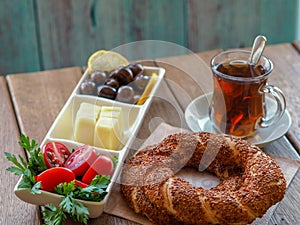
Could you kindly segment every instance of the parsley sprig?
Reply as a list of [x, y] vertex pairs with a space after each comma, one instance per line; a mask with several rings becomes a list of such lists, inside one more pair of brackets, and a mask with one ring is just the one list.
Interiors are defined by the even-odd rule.
[[42, 212], [43, 216], [44, 224], [47, 225], [61, 225], [65, 221], [67, 217], [65, 213], [63, 212], [63, 208], [57, 208], [52, 204], [48, 204]]
[[23, 175], [23, 178], [18, 187], [21, 188], [26, 188], [31, 189], [31, 194], [38, 194], [42, 192], [40, 192], [41, 184], [36, 182], [34, 176], [47, 169], [47, 167], [44, 161], [42, 152], [33, 138], [30, 142], [30, 138], [22, 134], [20, 137], [19, 145], [25, 149], [29, 155], [28, 162], [20, 155], [17, 156], [8, 152], [4, 153], [7, 159], [15, 165], [7, 168], [7, 170], [16, 174], [17, 175]]
[[93, 201], [102, 201], [107, 193], [105, 190], [110, 182], [110, 176], [101, 176], [97, 175], [92, 181], [88, 187], [84, 188], [75, 185], [75, 181], [67, 183], [63, 183], [59, 184], [56, 188], [56, 192], [64, 196], [63, 200], [61, 202], [58, 208], [51, 204], [47, 205], [43, 211], [43, 217], [46, 224], [52, 225], [61, 225], [67, 219], [65, 212], [69, 214], [73, 218], [78, 221], [82, 223], [87, 224], [89, 216], [89, 212], [87, 208], [80, 202], [76, 200], [79, 199]]
[[[42, 212], [45, 225], [62, 225], [65, 221], [68, 214], [77, 221], [82, 223], [87, 224], [89, 216], [89, 212], [86, 206], [79, 201], [78, 199], [90, 201], [95, 201], [99, 202], [103, 200], [107, 194], [106, 190], [110, 181], [110, 176], [101, 176], [97, 175], [88, 187], [84, 188], [75, 185], [75, 181], [59, 184], [56, 188], [57, 193], [64, 196], [58, 207], [56, 207], [52, 204], [47, 204]], [[20, 137], [19, 145], [27, 151], [28, 155], [28, 161], [20, 155], [15, 155], [8, 152], [4, 153], [7, 159], [15, 165], [7, 168], [7, 170], [17, 175], [23, 175], [23, 176], [18, 188], [26, 188], [31, 189], [31, 194], [41, 194], [41, 182], [36, 182], [34, 176], [39, 174], [47, 169], [42, 152], [33, 138], [30, 142], [30, 138], [22, 134]], [[113, 157], [114, 164], [117, 164], [117, 157]]]

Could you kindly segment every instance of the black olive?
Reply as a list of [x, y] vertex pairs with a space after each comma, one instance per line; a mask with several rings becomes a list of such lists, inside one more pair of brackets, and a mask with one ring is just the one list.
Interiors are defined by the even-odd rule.
[[129, 68], [125, 67], [118, 69], [114, 71], [110, 74], [110, 78], [116, 79], [119, 82], [120, 86], [125, 85], [126, 85], [132, 81], [133, 80], [133, 76], [132, 72]]
[[133, 82], [132, 81], [132, 85], [134, 86], [134, 88], [140, 92], [144, 90], [149, 81], [149, 76], [144, 75], [141, 75], [137, 76]]
[[80, 88], [80, 92], [81, 94], [94, 95], [96, 94], [96, 85], [93, 81], [89, 80], [85, 80], [81, 83]]
[[116, 98], [116, 100], [123, 102], [129, 103], [133, 103], [134, 101], [134, 91], [132, 87], [127, 85], [125, 86], [121, 86], [118, 91]]
[[120, 85], [119, 84], [119, 83], [116, 79], [112, 78], [108, 78], [105, 82], [104, 84], [112, 87], [116, 89], [118, 89]]
[[97, 85], [104, 84], [105, 81], [107, 77], [105, 72], [103, 71], [101, 71], [97, 70], [99, 71], [95, 71], [90, 75], [90, 79]]
[[106, 85], [100, 85], [102, 86], [98, 86], [97, 91], [98, 91], [98, 95], [99, 97], [103, 97], [111, 99], [115, 99], [117, 93], [116, 89], [110, 86]]
[[139, 75], [144, 71], [144, 69], [142, 65], [143, 64], [137, 63], [132, 63], [134, 64], [130, 64], [128, 67], [132, 72], [134, 78]]
[[108, 76], [110, 75], [111, 71], [104, 71], [106, 75], [106, 77], [110, 77]]

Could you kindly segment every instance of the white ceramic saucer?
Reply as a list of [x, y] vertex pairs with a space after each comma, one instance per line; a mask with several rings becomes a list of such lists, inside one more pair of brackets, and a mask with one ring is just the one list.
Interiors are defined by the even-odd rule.
[[[210, 121], [208, 113], [210, 103], [212, 97], [212, 93], [207, 93], [196, 98], [190, 103], [186, 109], [185, 114], [185, 119], [189, 128], [193, 131], [196, 132], [200, 131], [215, 132]], [[246, 139], [257, 146], [262, 147], [280, 138], [287, 132], [291, 125], [291, 117], [287, 109], [284, 114], [280, 120], [276, 123], [266, 128], [260, 128], [254, 136]], [[274, 100], [267, 96], [266, 101], [267, 106], [272, 110], [270, 111], [275, 110], [276, 104]]]

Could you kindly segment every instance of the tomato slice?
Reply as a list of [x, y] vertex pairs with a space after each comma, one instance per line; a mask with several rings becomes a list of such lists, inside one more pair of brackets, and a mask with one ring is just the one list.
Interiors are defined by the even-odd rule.
[[60, 167], [63, 166], [66, 160], [70, 155], [71, 154], [67, 147], [63, 144], [58, 142], [48, 142], [43, 148], [43, 150], [44, 160], [48, 168], [56, 167]]
[[46, 170], [39, 174], [40, 175], [35, 176], [36, 181], [41, 183], [42, 188], [41, 189], [45, 191], [55, 191], [55, 187], [59, 184], [65, 182], [70, 182], [74, 180], [75, 180], [75, 174], [70, 170], [66, 168], [62, 167], [54, 167]]
[[81, 181], [77, 180], [75, 180], [75, 185], [82, 187], [80, 188], [84, 188], [88, 187], [88, 184], [85, 183]]
[[112, 161], [111, 158], [106, 155], [102, 154], [103, 155], [100, 155], [83, 176], [82, 181], [87, 184], [90, 184], [93, 178], [97, 175], [103, 175], [112, 176], [114, 171], [114, 166]]
[[88, 145], [83, 145], [76, 150], [69, 156], [64, 165], [67, 168], [73, 171], [76, 177], [77, 176], [82, 176], [88, 169], [97, 158], [96, 150]]

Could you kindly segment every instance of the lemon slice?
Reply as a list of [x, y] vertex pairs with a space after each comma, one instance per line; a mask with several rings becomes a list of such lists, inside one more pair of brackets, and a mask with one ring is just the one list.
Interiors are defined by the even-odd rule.
[[96, 70], [106, 71], [110, 71], [115, 69], [119, 67], [120, 66], [125, 66], [129, 64], [128, 60], [123, 56], [120, 54], [116, 52], [103, 50], [100, 50], [95, 52], [89, 57], [88, 62], [88, 68], [89, 72], [92, 72]]
[[158, 77], [157, 73], [152, 73], [152, 75], [144, 91], [139, 99], [136, 104], [139, 105], [145, 104], [144, 103], [148, 98], [149, 97], [154, 85], [155, 85], [156, 81], [157, 81]]

